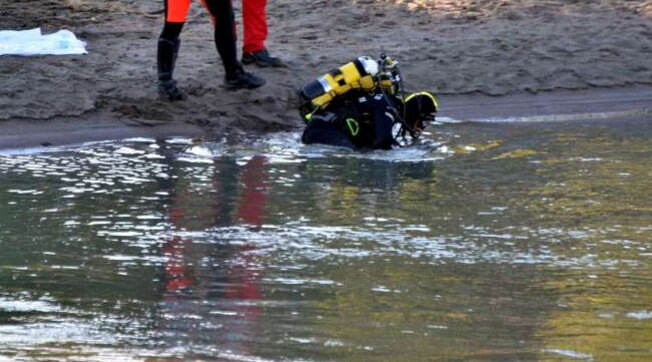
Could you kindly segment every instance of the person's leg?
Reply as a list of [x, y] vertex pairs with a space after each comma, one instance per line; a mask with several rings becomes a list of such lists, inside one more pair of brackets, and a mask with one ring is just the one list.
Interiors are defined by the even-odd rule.
[[160, 96], [173, 100], [180, 100], [185, 99], [185, 94], [177, 87], [176, 82], [173, 78], [173, 74], [179, 49], [180, 43], [179, 37], [190, 5], [190, 0], [165, 0], [165, 21], [163, 29], [159, 37], [157, 48], [157, 58], [158, 88]]
[[266, 48], [265, 44], [268, 34], [266, 11], [267, 0], [242, 0], [243, 34], [243, 51], [242, 62], [245, 64], [255, 64], [261, 67], [279, 67], [283, 66], [282, 61], [278, 58], [270, 56]]
[[235, 29], [234, 13], [231, 0], [202, 0], [202, 2], [211, 15], [214, 23], [214, 39], [217, 50], [221, 58], [226, 74], [230, 74], [236, 71], [239, 64], [237, 60], [236, 40]]
[[190, 6], [191, 0], [164, 0], [165, 10], [165, 22], [176, 23], [185, 23], [186, 19]]
[[234, 13], [231, 0], [202, 0], [202, 2], [210, 13], [213, 18], [215, 28], [214, 33], [215, 44], [218, 52], [222, 60], [225, 72], [225, 81], [227, 85], [236, 88], [256, 88], [265, 84], [265, 80], [251, 73], [246, 73], [237, 59], [236, 39]]
[[265, 49], [265, 42], [268, 35], [266, 13], [266, 8], [267, 0], [242, 0], [243, 34], [243, 53], [251, 53]]

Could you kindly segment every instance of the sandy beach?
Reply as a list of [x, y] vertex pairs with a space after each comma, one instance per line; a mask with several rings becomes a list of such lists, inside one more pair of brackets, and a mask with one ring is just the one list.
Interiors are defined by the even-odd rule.
[[[296, 89], [324, 72], [362, 55], [378, 56], [381, 51], [399, 60], [408, 91], [426, 89], [439, 93], [442, 101], [442, 116], [497, 114], [509, 115], [511, 111], [549, 113], [610, 111], [652, 107], [652, 1], [493, 0], [276, 0], [268, 3], [269, 30], [268, 49], [287, 62], [288, 68], [274, 69], [247, 68], [267, 79], [268, 85], [253, 91], [228, 91], [222, 87], [223, 71], [213, 43], [210, 17], [198, 2], [194, 3], [184, 33], [175, 77], [189, 95], [188, 101], [172, 102], [159, 99], [156, 90], [156, 41], [163, 23], [162, 1], [128, 0], [5, 0], [0, 11], [0, 30], [21, 30], [41, 27], [46, 33], [68, 28], [87, 43], [88, 55], [19, 57], [0, 55], [0, 148], [73, 143], [88, 140], [112, 139], [142, 135], [157, 136], [180, 135], [210, 137], [299, 129], [303, 126], [296, 112]], [[236, 20], [240, 23], [240, 2], [235, 0]], [[557, 109], [553, 104], [560, 100], [570, 100]], [[535, 103], [549, 106], [532, 107]]]

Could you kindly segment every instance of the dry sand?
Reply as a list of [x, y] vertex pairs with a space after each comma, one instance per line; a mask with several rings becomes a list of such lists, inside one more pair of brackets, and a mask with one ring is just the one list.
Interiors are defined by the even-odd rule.
[[[295, 110], [295, 89], [322, 73], [361, 55], [377, 56], [382, 50], [400, 61], [408, 90], [428, 89], [441, 94], [443, 115], [455, 116], [455, 108], [480, 116], [484, 111], [497, 113], [518, 101], [519, 113], [528, 110], [531, 103], [543, 104], [562, 99], [578, 99], [566, 111], [603, 111], [631, 107], [652, 107], [652, 1], [614, 0], [270, 0], [268, 6], [270, 33], [268, 48], [290, 65], [282, 69], [247, 68], [265, 77], [269, 84], [254, 91], [228, 91], [222, 88], [223, 71], [213, 44], [209, 17], [198, 1], [194, 4], [182, 37], [181, 52], [175, 77], [189, 94], [189, 100], [172, 103], [156, 98], [155, 42], [162, 26], [162, 0], [4, 0], [0, 12], [0, 29], [27, 29], [39, 26], [49, 32], [67, 27], [88, 43], [88, 55], [76, 56], [0, 57], [0, 148], [46, 143], [53, 144], [144, 135], [196, 135], [215, 136], [301, 128], [301, 122]], [[545, 106], [545, 112], [565, 111]], [[240, 2], [235, 0], [238, 22]], [[623, 102], [605, 102], [601, 100], [618, 99]], [[447, 109], [447, 98], [454, 107]]]

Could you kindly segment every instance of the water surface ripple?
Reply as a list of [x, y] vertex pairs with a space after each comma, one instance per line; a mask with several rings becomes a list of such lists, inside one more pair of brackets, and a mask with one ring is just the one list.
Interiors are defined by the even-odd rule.
[[645, 117], [562, 123], [448, 123], [434, 128], [420, 144], [403, 150], [357, 153], [332, 147], [300, 145], [297, 133], [282, 133], [244, 142], [140, 139], [95, 143], [36, 152], [13, 152], [0, 155], [0, 358], [29, 361], [230, 360], [236, 361], [323, 360], [371, 361], [478, 360], [652, 360], [652, 222], [652, 161], [651, 125]]

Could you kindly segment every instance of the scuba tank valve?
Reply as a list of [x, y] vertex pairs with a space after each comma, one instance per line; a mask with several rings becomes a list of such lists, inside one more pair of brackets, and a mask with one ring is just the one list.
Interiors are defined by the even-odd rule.
[[[379, 65], [380, 70], [376, 78], [380, 91], [390, 105], [390, 109], [395, 116], [394, 124], [392, 128], [392, 132], [395, 143], [400, 146], [404, 146], [407, 142], [406, 136], [409, 134], [413, 141], [420, 137], [421, 130], [412, 126], [406, 121], [405, 104], [406, 100], [404, 88], [399, 66], [399, 62], [382, 52], [380, 56]], [[398, 99], [401, 104], [394, 104], [391, 99]]]

